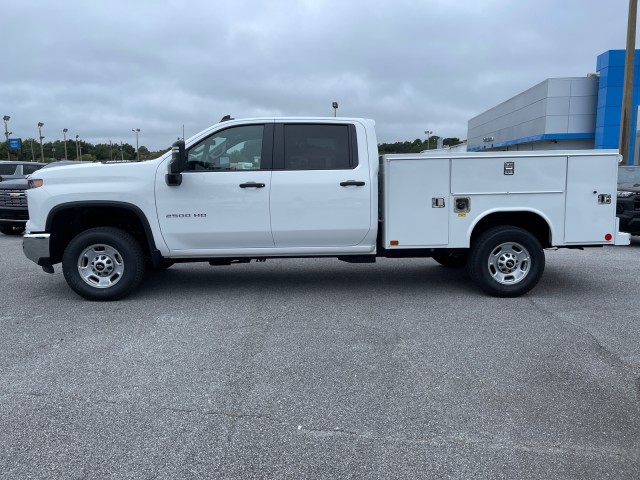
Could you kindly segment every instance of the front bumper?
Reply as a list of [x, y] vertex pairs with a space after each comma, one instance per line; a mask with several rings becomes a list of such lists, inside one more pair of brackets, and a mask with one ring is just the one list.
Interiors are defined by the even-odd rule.
[[25, 225], [29, 217], [28, 216], [28, 212], [26, 208], [18, 207], [0, 207], [0, 225]]
[[46, 233], [25, 233], [23, 237], [23, 251], [26, 257], [38, 265], [42, 267], [45, 272], [50, 273], [54, 272], [50, 257], [50, 234]]
[[640, 235], [640, 212], [630, 212], [626, 211], [619, 215], [620, 223], [620, 230], [629, 233], [633, 235]]
[[620, 231], [629, 233], [632, 235], [640, 235], [640, 195], [637, 194], [630, 197], [617, 197], [616, 214], [620, 221]]

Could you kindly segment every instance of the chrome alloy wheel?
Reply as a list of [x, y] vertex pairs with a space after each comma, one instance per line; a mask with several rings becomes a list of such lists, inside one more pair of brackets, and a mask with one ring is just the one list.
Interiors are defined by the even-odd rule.
[[124, 262], [121, 254], [116, 249], [111, 246], [102, 244], [96, 244], [90, 246], [82, 251], [78, 258], [77, 265], [80, 276], [87, 284], [93, 287], [102, 289], [111, 287], [117, 283], [122, 277], [124, 270]]
[[488, 261], [488, 266], [489, 272], [493, 279], [499, 283], [505, 285], [509, 285], [517, 283], [523, 280], [529, 272], [531, 265], [530, 253], [520, 244], [513, 242], [506, 242], [497, 246], [490, 254]]

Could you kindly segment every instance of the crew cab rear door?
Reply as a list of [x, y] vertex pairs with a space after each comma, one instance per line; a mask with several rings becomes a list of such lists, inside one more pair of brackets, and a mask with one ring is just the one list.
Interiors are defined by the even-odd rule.
[[276, 247], [335, 247], [354, 246], [361, 243], [371, 228], [371, 187], [368, 156], [365, 150], [359, 154], [357, 136], [360, 132], [364, 136], [364, 130], [358, 132], [355, 124], [301, 122], [276, 124], [274, 138], [274, 167], [272, 176], [270, 197], [272, 233]]

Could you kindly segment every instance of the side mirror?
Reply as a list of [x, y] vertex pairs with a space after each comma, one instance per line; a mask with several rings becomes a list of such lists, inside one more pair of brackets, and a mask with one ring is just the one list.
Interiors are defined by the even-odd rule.
[[168, 186], [181, 186], [182, 178], [181, 172], [185, 170], [187, 165], [187, 161], [185, 149], [185, 142], [182, 140], [177, 140], [172, 146], [172, 159], [169, 164], [169, 172], [166, 176], [166, 182]]

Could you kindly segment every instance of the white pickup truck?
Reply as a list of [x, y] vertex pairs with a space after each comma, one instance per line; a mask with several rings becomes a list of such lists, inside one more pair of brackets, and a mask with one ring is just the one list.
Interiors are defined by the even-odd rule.
[[75, 292], [90, 300], [116, 300], [130, 293], [142, 280], [145, 268], [163, 269], [176, 262], [207, 261], [214, 266], [284, 257], [334, 257], [352, 263], [374, 262], [377, 257], [431, 257], [447, 267], [467, 266], [474, 281], [490, 295], [509, 297], [525, 294], [537, 284], [545, 268], [544, 248], [575, 248], [629, 244], [629, 235], [619, 232], [615, 212], [616, 180], [619, 155], [611, 150], [569, 151], [379, 155], [373, 120], [334, 118], [283, 118], [224, 120], [187, 140], [175, 142], [172, 151], [157, 159], [139, 163], [75, 165], [33, 173], [28, 194], [29, 219], [23, 241], [24, 254], [50, 274], [60, 261], [66, 281]]

